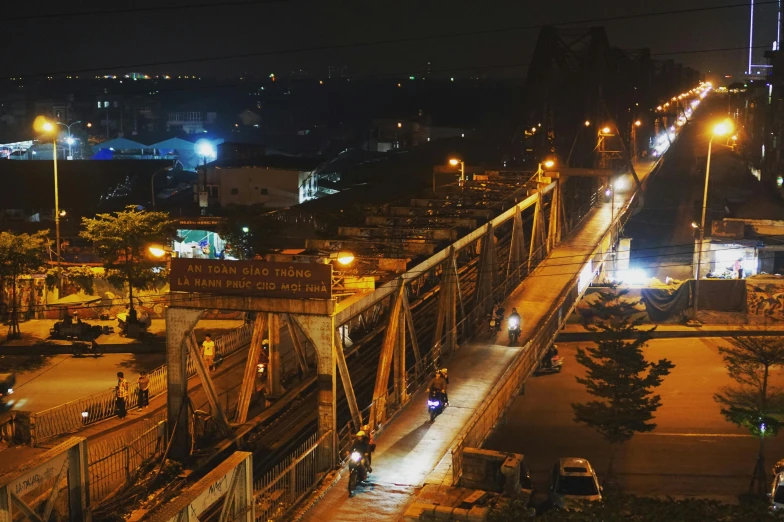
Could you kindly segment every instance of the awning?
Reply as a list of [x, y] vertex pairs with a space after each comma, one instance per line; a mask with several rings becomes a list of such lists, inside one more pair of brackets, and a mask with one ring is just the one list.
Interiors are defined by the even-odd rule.
[[51, 306], [70, 306], [87, 304], [102, 300], [101, 297], [79, 294], [70, 295], [48, 304]]

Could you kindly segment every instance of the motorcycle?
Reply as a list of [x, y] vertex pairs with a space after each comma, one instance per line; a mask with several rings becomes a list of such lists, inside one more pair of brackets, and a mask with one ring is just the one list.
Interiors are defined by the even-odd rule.
[[15, 384], [15, 374], [11, 373], [2, 373], [0, 376], [0, 400], [14, 393], [13, 387]]
[[509, 318], [508, 331], [509, 339], [510, 343], [515, 343], [517, 342], [521, 332], [520, 327], [519, 321], [516, 317]]
[[94, 357], [101, 357], [103, 353], [102, 352], [100, 345], [96, 342], [89, 343], [85, 342], [79, 342], [77, 341], [72, 343], [72, 352], [74, 357], [83, 357], [88, 355], [92, 355]]
[[605, 202], [610, 202], [612, 198], [613, 194], [613, 190], [611, 187], [607, 187], [604, 192], [605, 200]]
[[556, 355], [548, 359], [543, 360], [538, 366], [535, 372], [535, 375], [542, 375], [559, 373], [562, 369], [564, 362], [563, 358]]
[[489, 330], [491, 339], [495, 339], [495, 338], [500, 331], [502, 322], [504, 317], [502, 310], [495, 314], [488, 314], [489, 326]]
[[367, 478], [367, 472], [366, 459], [364, 455], [357, 451], [352, 451], [349, 458], [349, 473], [350, 471], [348, 486], [349, 496], [351, 496], [359, 483], [365, 481]]
[[262, 382], [266, 382], [267, 376], [267, 363], [263, 362], [257, 365], [257, 378], [261, 380]]
[[441, 414], [444, 410], [445, 406], [443, 395], [440, 391], [434, 389], [430, 391], [427, 403], [430, 416], [430, 421], [434, 422], [436, 417]]

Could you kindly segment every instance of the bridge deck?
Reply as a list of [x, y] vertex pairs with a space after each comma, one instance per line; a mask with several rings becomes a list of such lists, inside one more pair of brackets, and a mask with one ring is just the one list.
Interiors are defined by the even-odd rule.
[[[306, 515], [303, 520], [315, 522], [325, 520], [338, 521], [399, 521], [425, 482], [451, 484], [451, 458], [448, 452], [456, 437], [496, 383], [520, 348], [477, 342], [461, 348], [449, 361], [450, 393], [450, 406], [431, 426], [425, 407], [425, 391], [421, 390], [413, 396], [411, 402], [380, 434], [373, 460], [374, 472], [367, 483], [359, 487], [353, 498], [348, 498], [346, 473]], [[523, 317], [522, 345], [533, 336], [536, 325], [544, 319], [552, 303], [572, 282], [606, 231], [611, 221], [612, 208], [610, 203], [601, 203], [591, 211], [580, 226], [554, 250], [551, 254], [512, 294], [504, 304], [508, 314], [515, 306]], [[638, 176], [643, 180], [654, 166], [653, 161], [636, 165]], [[615, 198], [614, 209], [624, 206], [628, 196], [619, 194]], [[497, 339], [504, 343], [503, 330]]]

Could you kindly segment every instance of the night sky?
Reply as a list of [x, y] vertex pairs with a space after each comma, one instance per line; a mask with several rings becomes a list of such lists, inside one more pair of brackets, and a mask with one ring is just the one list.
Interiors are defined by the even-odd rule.
[[[4, 50], [3, 76], [45, 74], [103, 67], [120, 72], [137, 72], [234, 76], [246, 71], [283, 74], [301, 68], [316, 76], [326, 75], [327, 65], [346, 66], [354, 74], [412, 74], [425, 71], [430, 60], [434, 71], [465, 75], [460, 69], [481, 66], [486, 75], [524, 77], [538, 29], [504, 29], [661, 11], [740, 4], [739, 0], [660, 0], [654, 3], [623, 0], [480, 1], [472, 0], [428, 1], [424, 0], [364, 1], [287, 0], [236, 6], [239, 0], [40, 0], [6, 7], [0, 20], [0, 45]], [[712, 77], [744, 72], [748, 53], [743, 50], [686, 54], [668, 54], [706, 49], [745, 47], [748, 43], [749, 7], [584, 24], [575, 27], [606, 25], [611, 45], [628, 49], [649, 47], [656, 58], [673, 58]], [[260, 57], [225, 59], [187, 63], [187, 59], [342, 45], [373, 41], [499, 29], [487, 34], [278, 54]], [[757, 18], [757, 44], [769, 44], [775, 37], [776, 5], [761, 5]], [[24, 19], [30, 16], [158, 6], [182, 6], [173, 10]], [[157, 67], [139, 65], [118, 70], [112, 67], [169, 61], [183, 62]], [[197, 4], [212, 4], [208, 7], [191, 7]]]

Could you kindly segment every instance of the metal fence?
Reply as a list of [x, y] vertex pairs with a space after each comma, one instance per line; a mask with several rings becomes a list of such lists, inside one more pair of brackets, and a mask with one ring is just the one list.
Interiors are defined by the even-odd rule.
[[[84, 397], [31, 415], [31, 441], [33, 445], [46, 441], [63, 434], [75, 432], [89, 425], [116, 416], [116, 393], [113, 387], [105, 392]], [[247, 324], [216, 339], [216, 353], [225, 357], [250, 343], [253, 325]], [[149, 393], [150, 398], [166, 392], [167, 383], [167, 367], [165, 364], [149, 373], [150, 380]], [[130, 385], [130, 394], [126, 402], [127, 410], [138, 406], [138, 389], [136, 383]], [[195, 375], [195, 368], [189, 357], [187, 367], [188, 377]]]
[[288, 456], [254, 484], [255, 521], [272, 522], [282, 519], [297, 503], [317, 486], [330, 468], [331, 462], [330, 448], [332, 443], [333, 432], [329, 431], [318, 439], [318, 434], [313, 434], [295, 452]]
[[124, 440], [108, 439], [95, 443], [88, 443], [88, 462], [90, 497], [93, 502], [101, 502], [118, 489], [127, 485], [133, 484], [142, 470], [145, 463], [162, 455], [165, 447], [165, 435], [166, 431], [165, 410], [162, 415], [158, 415], [134, 435], [127, 437], [128, 441]]

